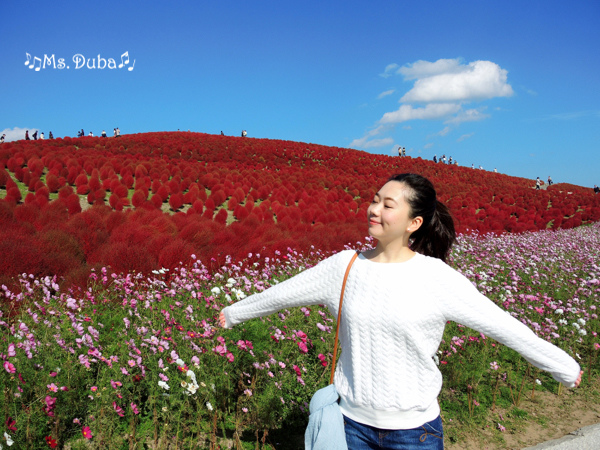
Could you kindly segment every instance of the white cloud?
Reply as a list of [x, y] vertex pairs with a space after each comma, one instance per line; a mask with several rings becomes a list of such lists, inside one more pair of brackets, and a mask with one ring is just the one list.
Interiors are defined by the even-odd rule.
[[396, 69], [398, 69], [399, 65], [394, 63], [392, 64], [387, 65], [384, 71], [380, 76], [384, 78], [389, 78], [393, 73], [397, 73]]
[[408, 80], [425, 78], [437, 75], [453, 73], [460, 73], [462, 70], [459, 59], [441, 59], [435, 62], [431, 62], [420, 60], [414, 63], [404, 66], [397, 70], [397, 73], [404, 75], [404, 79]]
[[475, 134], [473, 131], [472, 133], [466, 134], [464, 134], [457, 139], [457, 142], [460, 142], [465, 140], [471, 137]]
[[391, 137], [387, 138], [375, 139], [369, 140], [368, 136], [361, 137], [363, 138], [353, 140], [349, 145], [350, 148], [359, 148], [363, 149], [374, 148], [380, 147], [393, 144], [394, 140]]
[[6, 134], [5, 139], [6, 142], [25, 139], [25, 132], [28, 131], [30, 136], [38, 129], [36, 128], [24, 128], [14, 127], [13, 129], [7, 128], [1, 131], [0, 135]]
[[383, 124], [391, 124], [403, 122], [416, 119], [426, 120], [437, 119], [441, 119], [453, 114], [456, 114], [461, 108], [459, 104], [445, 103], [433, 103], [421, 108], [414, 108], [410, 105], [401, 105], [397, 111], [385, 113], [379, 122]]
[[445, 136], [451, 131], [451, 127], [447, 126], [439, 132], [436, 134], [440, 136]]
[[432, 143], [428, 143], [424, 145], [424, 149], [428, 149], [433, 147], [435, 145]]
[[487, 115], [489, 114], [484, 114], [483, 111], [485, 108], [479, 109], [472, 109], [461, 111], [454, 117], [444, 122], [447, 124], [452, 124], [457, 125], [463, 122], [467, 122], [478, 121], [483, 120], [491, 116]]
[[[490, 117], [485, 111], [485, 107], [462, 109], [465, 103], [487, 100], [498, 97], [509, 97], [515, 93], [507, 80], [507, 71], [494, 62], [478, 60], [466, 64], [458, 59], [440, 59], [434, 62], [420, 60], [401, 67], [397, 64], [388, 64], [380, 76], [387, 78], [393, 75], [402, 75], [405, 81], [414, 80], [414, 86], [400, 98], [401, 105], [397, 110], [384, 113], [373, 129], [360, 138], [352, 141], [350, 146], [357, 148], [366, 148], [382, 146], [392, 143], [394, 139], [382, 137], [384, 132], [392, 130], [397, 124], [413, 120], [430, 120], [443, 122], [446, 126], [435, 136], [446, 136], [456, 127], [464, 122], [480, 121]], [[394, 94], [396, 90], [390, 89], [379, 94], [378, 99]], [[460, 139], [466, 139], [472, 135], [463, 135]], [[564, 115], [560, 118], [574, 117]], [[405, 125], [402, 129], [411, 129]], [[559, 118], [556, 116], [547, 118]]]
[[391, 89], [386, 91], [385, 91], [378, 95], [377, 99], [380, 99], [390, 95], [394, 93], [395, 91], [395, 89]]
[[422, 66], [414, 70], [414, 65], [406, 70], [410, 79], [417, 79], [413, 88], [401, 98], [401, 102], [464, 102], [487, 99], [498, 97], [507, 97], [513, 95], [513, 89], [507, 82], [507, 71], [491, 61], [478, 61], [472, 62], [467, 65], [458, 65], [456, 60], [440, 60], [435, 63], [419, 62]]

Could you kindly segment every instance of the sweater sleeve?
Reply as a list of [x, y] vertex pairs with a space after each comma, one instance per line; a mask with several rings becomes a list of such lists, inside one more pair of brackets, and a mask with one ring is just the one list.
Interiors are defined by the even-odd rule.
[[222, 310], [226, 319], [226, 329], [253, 318], [266, 316], [284, 308], [320, 304], [325, 304], [333, 315], [337, 313], [344, 272], [354, 251], [343, 251], [324, 260], [315, 266], [262, 292], [251, 296], [227, 307]]
[[552, 374], [553, 378], [568, 387], [573, 387], [578, 377], [580, 370], [579, 364], [563, 350], [536, 335], [530, 328], [499, 307], [478, 291], [474, 285], [464, 276], [450, 268], [454, 274], [451, 281], [447, 283], [447, 291], [452, 297], [445, 310], [446, 319], [454, 321], [480, 332], [515, 350], [531, 364]]

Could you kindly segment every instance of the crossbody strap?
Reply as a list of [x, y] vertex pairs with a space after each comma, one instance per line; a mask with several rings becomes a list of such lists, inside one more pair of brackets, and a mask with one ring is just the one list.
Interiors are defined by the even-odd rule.
[[339, 334], [342, 307], [346, 282], [351, 268], [354, 262], [359, 254], [357, 251], [353, 256], [348, 265], [344, 277], [341, 292], [337, 319], [335, 340], [334, 347], [332, 363], [330, 379], [330, 384], [333, 384], [336, 363]]

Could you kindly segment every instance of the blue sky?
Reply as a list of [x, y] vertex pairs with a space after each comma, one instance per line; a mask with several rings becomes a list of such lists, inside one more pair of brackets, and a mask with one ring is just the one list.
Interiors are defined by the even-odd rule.
[[[4, 1], [0, 7], [1, 91], [0, 128], [9, 140], [22, 137], [26, 128], [60, 136], [75, 136], [80, 128], [97, 135], [118, 126], [123, 134], [176, 129], [239, 136], [243, 128], [253, 137], [301, 141], [394, 155], [402, 145], [410, 157], [452, 156], [459, 163], [532, 179], [552, 176], [554, 181], [589, 186], [600, 183], [600, 2], [596, 1], [359, 1], [256, 2], [223, 0], [216, 2], [173, 1], [29, 2]], [[86, 58], [86, 66], [77, 69], [76, 54]], [[43, 61], [48, 56], [46, 67], [36, 71], [36, 57]], [[129, 63], [118, 69], [124, 52], [129, 54]], [[51, 55], [57, 67], [63, 58], [65, 69], [52, 68]], [[31, 54], [31, 69], [25, 64]]]

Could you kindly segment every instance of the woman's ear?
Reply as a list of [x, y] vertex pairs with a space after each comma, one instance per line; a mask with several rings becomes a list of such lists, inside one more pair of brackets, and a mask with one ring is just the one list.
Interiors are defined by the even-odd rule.
[[413, 233], [418, 230], [423, 223], [423, 218], [420, 216], [416, 216], [418, 217], [412, 218], [410, 223], [408, 229], [409, 232]]

